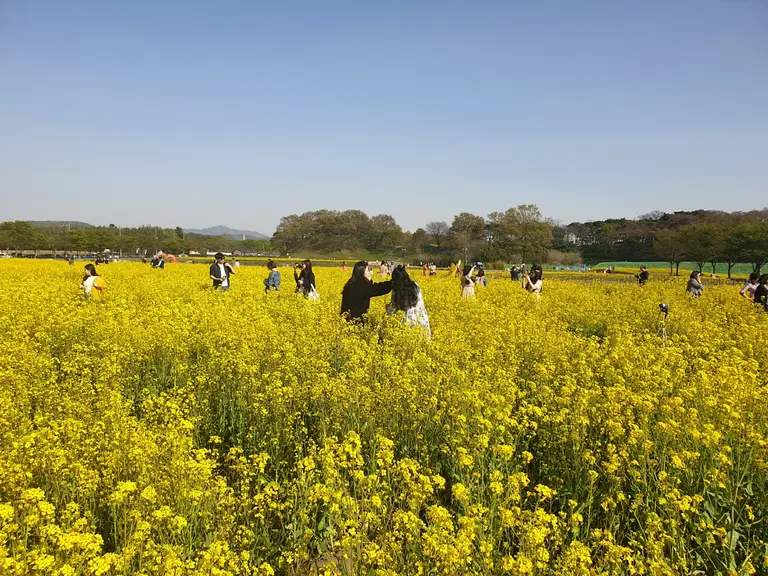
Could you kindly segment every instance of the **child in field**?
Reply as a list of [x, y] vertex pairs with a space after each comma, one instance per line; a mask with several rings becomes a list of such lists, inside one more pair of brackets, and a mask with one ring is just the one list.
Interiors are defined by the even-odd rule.
[[488, 282], [483, 268], [480, 268], [475, 278], [475, 283], [479, 286], [487, 287], [487, 282]]
[[391, 301], [387, 308], [387, 314], [393, 314], [401, 310], [405, 313], [404, 324], [411, 326], [419, 326], [426, 330], [427, 336], [431, 335], [430, 325], [427, 312], [419, 285], [411, 279], [403, 265], [394, 268], [392, 275], [392, 294]]
[[106, 287], [106, 283], [104, 282], [103, 278], [99, 276], [94, 265], [89, 263], [84, 267], [85, 275], [81, 284], [80, 287], [84, 292], [85, 299], [96, 300], [100, 300], [103, 296], [103, 292]]
[[264, 280], [265, 289], [265, 293], [267, 293], [272, 289], [279, 292], [281, 281], [281, 276], [276, 264], [271, 260], [270, 260], [267, 265], [269, 272], [268, 278]]

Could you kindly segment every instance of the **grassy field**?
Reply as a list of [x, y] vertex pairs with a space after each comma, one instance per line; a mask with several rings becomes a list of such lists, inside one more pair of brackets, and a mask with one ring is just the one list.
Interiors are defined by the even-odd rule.
[[[592, 267], [593, 270], [600, 270], [612, 265], [619, 269], [626, 269], [636, 271], [643, 265], [653, 272], [661, 272], [665, 271], [669, 273], [670, 267], [668, 262], [639, 262], [611, 261], [609, 262], [602, 262]], [[740, 263], [733, 266], [731, 272], [731, 276], [744, 278], [748, 277], [752, 270], [751, 264]], [[688, 272], [698, 269], [698, 265], [694, 262], [683, 262], [680, 266], [680, 274], [682, 275], [684, 270]], [[716, 268], [716, 274], [726, 276], [728, 271], [726, 264], [719, 263]], [[711, 272], [711, 265], [706, 264], [703, 269], [703, 273], [708, 276]]]

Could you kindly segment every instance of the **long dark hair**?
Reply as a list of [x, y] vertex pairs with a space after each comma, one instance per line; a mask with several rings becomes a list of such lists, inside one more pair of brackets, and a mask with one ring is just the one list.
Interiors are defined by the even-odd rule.
[[404, 311], [415, 306], [418, 301], [419, 288], [417, 284], [411, 279], [404, 266], [398, 265], [392, 273], [392, 304], [395, 309]]
[[83, 281], [84, 281], [90, 276], [98, 276], [96, 269], [94, 265], [94, 264], [89, 263], [84, 266], [84, 268], [88, 273], [84, 276]]
[[472, 268], [470, 265], [465, 265], [463, 269], [463, 271], [462, 276], [466, 276], [471, 272]]
[[759, 283], [759, 280], [760, 276], [758, 273], [754, 272], [750, 274], [748, 282], [751, 283]]
[[305, 274], [307, 275], [312, 274], [312, 267], [311, 260], [306, 258], [303, 262]]
[[350, 286], [361, 283], [370, 283], [370, 281], [365, 277], [365, 273], [369, 265], [367, 261], [359, 261], [354, 264], [351, 276], [343, 288], [342, 293], [344, 293]]

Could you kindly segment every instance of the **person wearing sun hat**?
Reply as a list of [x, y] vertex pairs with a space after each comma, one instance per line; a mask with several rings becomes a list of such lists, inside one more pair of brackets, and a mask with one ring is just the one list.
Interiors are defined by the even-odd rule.
[[235, 273], [231, 266], [225, 262], [225, 257], [221, 252], [217, 252], [214, 257], [216, 261], [210, 266], [209, 275], [213, 282], [213, 286], [214, 290], [221, 289], [221, 291], [227, 291], [230, 287], [230, 275]]

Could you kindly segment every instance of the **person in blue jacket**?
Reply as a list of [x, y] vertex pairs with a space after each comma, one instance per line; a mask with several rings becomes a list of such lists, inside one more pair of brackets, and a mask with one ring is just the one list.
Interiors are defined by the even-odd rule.
[[265, 290], [268, 293], [270, 289], [274, 289], [276, 291], [280, 291], [281, 277], [279, 270], [278, 272], [277, 266], [271, 259], [267, 264], [269, 271], [269, 276], [264, 280]]

